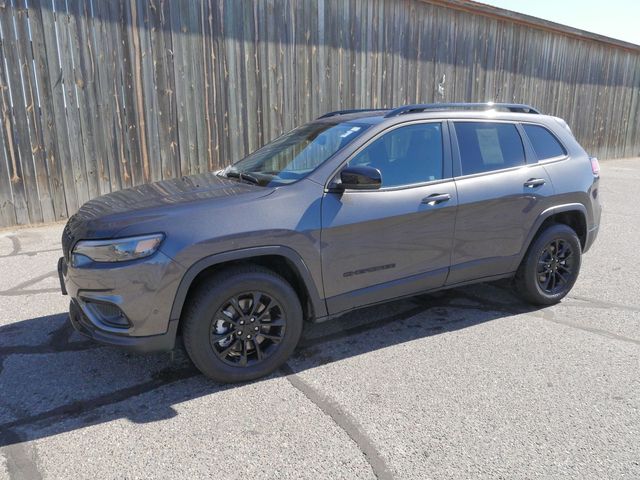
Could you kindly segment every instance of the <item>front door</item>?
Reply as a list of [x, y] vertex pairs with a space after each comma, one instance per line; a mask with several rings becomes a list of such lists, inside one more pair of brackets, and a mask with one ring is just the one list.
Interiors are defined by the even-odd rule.
[[366, 145], [350, 159], [349, 165], [367, 165], [381, 170], [382, 186], [380, 190], [365, 191], [347, 190], [341, 193], [325, 193], [322, 205], [322, 266], [325, 291], [329, 313], [334, 314], [360, 306], [439, 287], [444, 284], [449, 269], [457, 201], [456, 186], [451, 178], [450, 155], [448, 133], [440, 122], [406, 124], [385, 132]]

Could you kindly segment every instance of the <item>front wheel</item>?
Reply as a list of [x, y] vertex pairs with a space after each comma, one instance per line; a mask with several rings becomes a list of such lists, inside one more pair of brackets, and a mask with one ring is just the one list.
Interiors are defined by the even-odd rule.
[[303, 315], [301, 306], [295, 291], [283, 278], [266, 268], [249, 266], [230, 269], [215, 275], [199, 286], [189, 299], [183, 320], [183, 337], [187, 352], [198, 369], [207, 376], [217, 381], [227, 383], [252, 380], [269, 374], [283, 364], [292, 353], [300, 338], [303, 324]]
[[574, 230], [565, 224], [554, 224], [545, 229], [534, 241], [529, 248], [516, 274], [515, 281], [516, 293], [528, 302], [537, 305], [550, 305], [558, 302], [567, 295], [577, 280], [581, 264], [581, 244]]

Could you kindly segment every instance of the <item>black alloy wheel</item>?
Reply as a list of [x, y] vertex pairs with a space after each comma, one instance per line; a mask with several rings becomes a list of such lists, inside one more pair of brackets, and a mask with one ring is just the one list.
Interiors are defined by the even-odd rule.
[[574, 230], [566, 224], [552, 224], [547, 226], [537, 234], [527, 251], [515, 275], [514, 284], [516, 293], [527, 302], [536, 305], [551, 305], [558, 302], [569, 293], [576, 281], [580, 270], [582, 250], [580, 241]]
[[263, 360], [272, 355], [283, 338], [286, 328], [286, 319], [283, 309], [277, 301], [264, 292], [256, 291], [234, 295], [223, 303], [214, 316], [211, 323], [210, 336], [211, 347], [216, 355], [225, 363], [235, 366], [247, 366]]
[[199, 282], [198, 286], [189, 294], [181, 320], [184, 344], [189, 356], [198, 369], [213, 380], [226, 383], [248, 381], [270, 374], [282, 365], [294, 350], [301, 336], [303, 325], [303, 311], [297, 293], [285, 279], [273, 271], [259, 265], [246, 265], [226, 268]]
[[563, 291], [573, 278], [574, 256], [570, 242], [561, 239], [555, 239], [548, 243], [542, 252], [538, 261], [538, 282], [541, 289], [548, 294], [553, 295]]

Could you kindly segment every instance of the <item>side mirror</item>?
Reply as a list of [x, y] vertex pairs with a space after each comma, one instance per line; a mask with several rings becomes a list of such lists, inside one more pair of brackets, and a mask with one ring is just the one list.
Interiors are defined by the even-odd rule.
[[382, 184], [381, 172], [377, 169], [369, 166], [360, 165], [358, 166], [347, 166], [341, 170], [340, 174], [341, 184], [334, 185], [341, 190], [349, 189], [358, 190], [372, 190], [379, 189]]

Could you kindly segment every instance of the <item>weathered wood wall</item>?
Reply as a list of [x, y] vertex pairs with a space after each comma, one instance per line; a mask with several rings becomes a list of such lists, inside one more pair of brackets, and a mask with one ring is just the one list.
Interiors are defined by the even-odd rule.
[[566, 119], [585, 147], [602, 158], [640, 155], [640, 48], [604, 42], [458, 9], [465, 1], [375, 0], [4, 0], [0, 6], [0, 108], [2, 135], [0, 141], [0, 226], [43, 222], [67, 217], [91, 197], [146, 182], [218, 168], [243, 156], [284, 131], [332, 109], [395, 106], [408, 103], [442, 101], [511, 101], [527, 103]]

